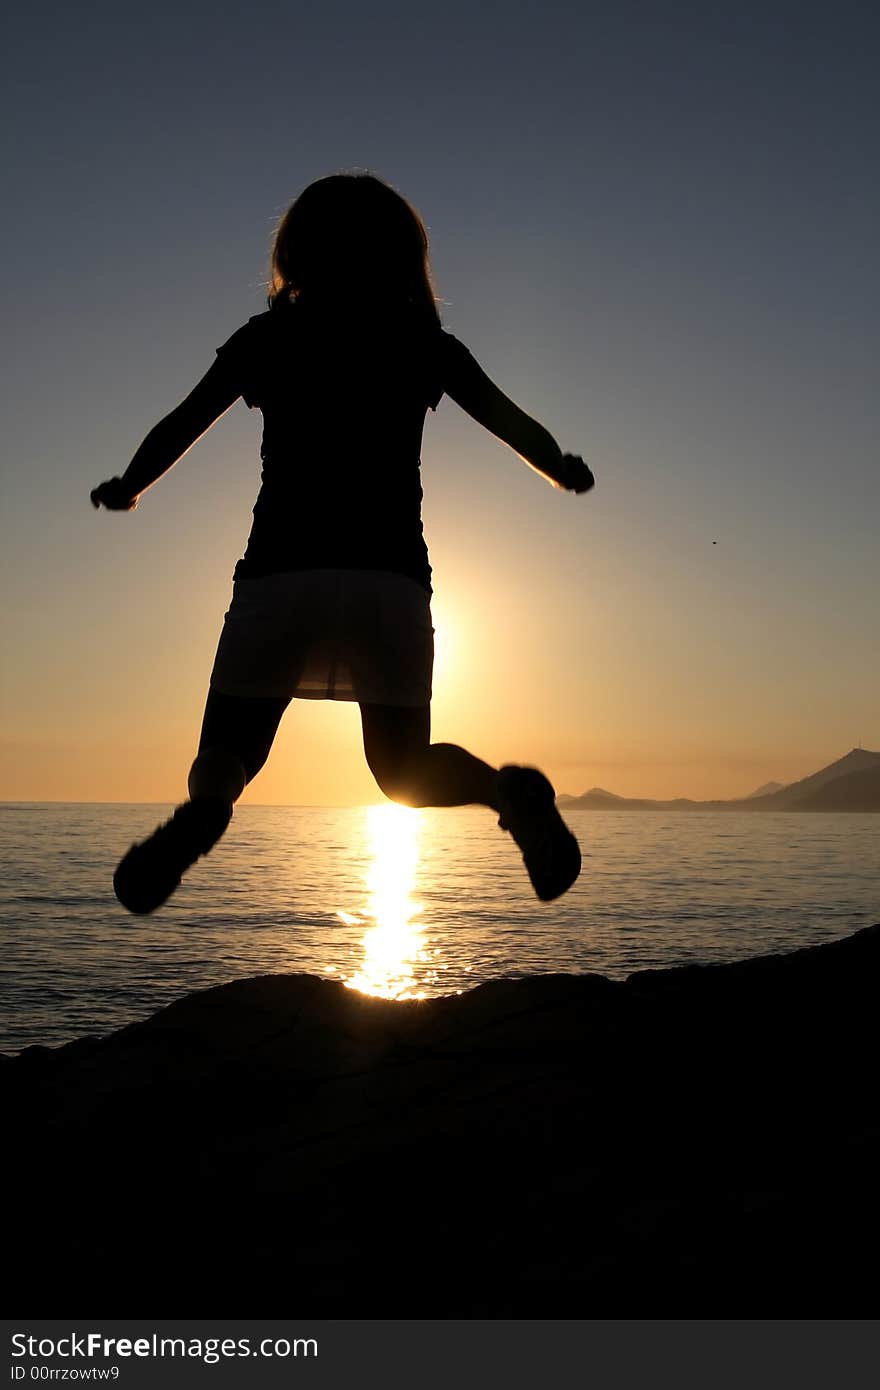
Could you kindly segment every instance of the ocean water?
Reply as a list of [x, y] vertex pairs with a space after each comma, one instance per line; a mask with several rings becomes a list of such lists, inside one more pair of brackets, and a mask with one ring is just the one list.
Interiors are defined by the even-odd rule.
[[389, 804], [365, 808], [239, 807], [228, 833], [209, 857], [196, 865], [170, 902], [150, 918], [131, 917], [116, 903], [110, 882], [116, 861], [132, 841], [143, 838], [172, 808], [152, 805], [0, 804], [0, 911], [4, 940], [0, 1002], [0, 1051], [109, 1033], [196, 989], [261, 973], [310, 972], [384, 997], [426, 997], [462, 991], [488, 979], [553, 972], [599, 972], [616, 979], [647, 968], [732, 960], [819, 943], [880, 920], [880, 817], [870, 815], [578, 812], [567, 815], [584, 851], [584, 870], [576, 886], [555, 904], [540, 904], [531, 891], [515, 845], [482, 809], [412, 811]]

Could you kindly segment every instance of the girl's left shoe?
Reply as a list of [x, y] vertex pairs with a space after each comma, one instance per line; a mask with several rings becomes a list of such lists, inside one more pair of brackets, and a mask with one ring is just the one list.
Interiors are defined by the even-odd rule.
[[537, 896], [543, 901], [551, 901], [565, 893], [574, 883], [580, 872], [582, 859], [578, 842], [556, 809], [554, 789], [548, 779], [535, 768], [506, 766], [499, 771], [500, 827], [510, 832], [522, 852], [524, 863]]
[[150, 913], [167, 900], [180, 883], [183, 873], [214, 846], [228, 826], [232, 815], [232, 804], [217, 798], [201, 798], [181, 804], [169, 820], [161, 826], [143, 843], [133, 845], [119, 864], [113, 878], [114, 890], [119, 901], [130, 912], [141, 915]]

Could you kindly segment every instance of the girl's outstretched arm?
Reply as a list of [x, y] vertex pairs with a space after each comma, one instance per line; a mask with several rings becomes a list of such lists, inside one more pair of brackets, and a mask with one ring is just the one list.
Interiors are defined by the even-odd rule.
[[97, 508], [102, 505], [112, 510], [133, 510], [140, 494], [172, 467], [221, 415], [229, 409], [240, 393], [238, 388], [232, 385], [222, 363], [218, 359], [184, 400], [152, 429], [139, 447], [122, 477], [113, 478], [101, 484], [91, 492], [92, 503]]
[[584, 493], [595, 484], [593, 475], [580, 456], [563, 453], [553, 436], [539, 423], [523, 411], [495, 385], [464, 346], [455, 340], [457, 349], [451, 362], [445, 387], [446, 393], [474, 419], [512, 448], [525, 462], [559, 488]]

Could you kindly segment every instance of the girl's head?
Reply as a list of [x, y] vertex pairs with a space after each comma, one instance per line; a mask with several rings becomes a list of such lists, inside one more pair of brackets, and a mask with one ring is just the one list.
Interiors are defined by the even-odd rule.
[[283, 216], [275, 235], [271, 256], [270, 307], [295, 299], [330, 298], [349, 301], [366, 295], [387, 303], [408, 304], [435, 319], [439, 319], [430, 274], [427, 231], [419, 214], [394, 188], [370, 173], [342, 173], [322, 178], [307, 186]]

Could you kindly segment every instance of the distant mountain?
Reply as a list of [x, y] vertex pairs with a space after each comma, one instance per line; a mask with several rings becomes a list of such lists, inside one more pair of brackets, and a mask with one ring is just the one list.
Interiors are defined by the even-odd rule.
[[868, 812], [880, 811], [880, 765], [863, 769], [835, 779], [822, 785], [799, 803], [796, 810]]
[[[851, 774], [880, 767], [880, 753], [862, 749], [854, 749], [840, 759], [817, 772], [774, 793], [758, 798], [750, 799], [750, 804], [756, 809], [807, 809], [800, 804], [811, 798], [824, 786], [838, 779], [847, 777]], [[836, 809], [848, 809], [842, 805]]]
[[785, 784], [771, 781], [764, 784], [748, 795], [745, 799], [750, 799], [774, 793], [784, 789]]
[[880, 752], [854, 748], [842, 758], [813, 774], [787, 786], [771, 783], [748, 797], [734, 800], [698, 801], [682, 798], [664, 801], [620, 797], [601, 788], [594, 788], [580, 796], [564, 798], [567, 809], [667, 811], [716, 810], [765, 811], [880, 811]]
[[599, 787], [595, 787], [578, 796], [563, 794], [557, 796], [556, 801], [557, 806], [573, 805], [582, 806], [587, 799], [591, 799], [595, 804], [604, 806], [609, 802], [630, 804], [629, 800]]
[[574, 798], [568, 803], [569, 809], [613, 809], [646, 810], [651, 809], [660, 804], [645, 800], [625, 798], [600, 788], [594, 788], [579, 797]]
[[647, 811], [662, 810], [678, 810], [726, 808], [735, 804], [727, 802], [701, 802], [685, 799], [666, 801], [621, 797], [602, 789], [596, 788], [580, 796], [569, 799], [565, 805], [568, 810], [588, 809], [593, 810], [643, 810]]

